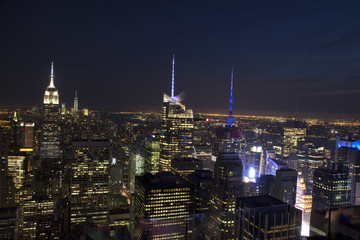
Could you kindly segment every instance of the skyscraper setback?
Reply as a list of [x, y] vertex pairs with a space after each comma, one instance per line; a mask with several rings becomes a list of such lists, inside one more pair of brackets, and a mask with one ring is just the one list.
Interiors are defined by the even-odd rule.
[[173, 158], [184, 157], [192, 157], [194, 152], [193, 145], [193, 140], [194, 118], [193, 111], [190, 109], [186, 110], [185, 105], [181, 104], [181, 96], [174, 96], [174, 76], [175, 58], [173, 54], [172, 69], [172, 84], [171, 97], [164, 93], [162, 115], [162, 129], [160, 139], [160, 169], [163, 171], [171, 171], [171, 161]]

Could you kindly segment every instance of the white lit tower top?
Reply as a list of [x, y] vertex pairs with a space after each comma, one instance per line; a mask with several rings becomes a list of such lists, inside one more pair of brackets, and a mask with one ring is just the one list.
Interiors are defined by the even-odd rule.
[[172, 68], [172, 79], [171, 92], [171, 96], [168, 95], [164, 93], [164, 96], [163, 101], [166, 102], [180, 103], [181, 100], [179, 96], [175, 96], [174, 94], [174, 90], [175, 76], [174, 77], [175, 69], [175, 57], [173, 53]]
[[181, 104], [181, 102], [183, 99], [183, 94], [178, 94], [180, 95], [175, 96], [174, 91], [175, 75], [174, 77], [175, 69], [175, 57], [173, 53], [172, 66], [172, 79], [171, 92], [171, 96], [170, 96], [165, 93], [164, 92], [163, 101], [164, 104], [163, 109], [163, 117], [185, 118], [193, 118], [193, 112], [191, 109], [187, 109], [186, 110], [185, 105]]
[[75, 91], [74, 104], [74, 111], [77, 112], [78, 110], [78, 103], [77, 90]]
[[46, 90], [45, 89], [44, 102], [42, 103], [47, 104], [51, 104], [58, 105], [59, 103], [59, 97], [57, 89], [55, 88], [54, 81], [54, 75], [53, 66], [53, 62], [51, 62], [51, 68], [50, 83]]

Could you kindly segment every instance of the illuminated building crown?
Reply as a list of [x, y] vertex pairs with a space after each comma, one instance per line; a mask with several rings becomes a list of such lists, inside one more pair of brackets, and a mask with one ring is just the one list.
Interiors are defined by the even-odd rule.
[[54, 81], [53, 63], [52, 61], [51, 64], [51, 68], [50, 83], [46, 90], [45, 89], [44, 102], [42, 103], [47, 104], [59, 104], [59, 97], [57, 89], [55, 88]]

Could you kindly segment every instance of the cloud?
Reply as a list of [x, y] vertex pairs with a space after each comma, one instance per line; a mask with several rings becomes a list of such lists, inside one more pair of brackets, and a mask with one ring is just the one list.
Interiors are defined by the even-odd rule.
[[320, 49], [325, 50], [337, 48], [342, 47], [352, 47], [357, 46], [355, 47], [360, 47], [360, 30], [355, 30], [353, 31], [348, 33], [338, 39], [329, 42], [320, 48]]

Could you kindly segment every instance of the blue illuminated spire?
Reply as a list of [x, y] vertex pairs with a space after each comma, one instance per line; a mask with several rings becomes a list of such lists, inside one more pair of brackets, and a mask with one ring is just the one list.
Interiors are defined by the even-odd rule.
[[174, 54], [173, 54], [172, 69], [172, 82], [171, 97], [172, 101], [174, 101], [174, 72], [175, 58]]
[[230, 96], [230, 104], [229, 111], [228, 124], [230, 127], [233, 123], [232, 109], [233, 97], [233, 70], [232, 68], [231, 77], [231, 81]]

